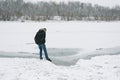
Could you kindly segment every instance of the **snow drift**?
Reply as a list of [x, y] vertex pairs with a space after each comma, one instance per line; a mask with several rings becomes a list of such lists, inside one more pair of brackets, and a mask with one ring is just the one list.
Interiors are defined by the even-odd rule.
[[45, 60], [41, 60], [41, 61], [37, 59], [13, 58], [0, 58], [0, 80], [120, 80], [120, 55], [109, 56], [109, 55], [107, 56], [93, 57], [93, 58], [89, 60], [85, 60], [81, 59], [78, 61], [76, 65], [68, 67], [62, 66], [57, 66], [52, 63]]

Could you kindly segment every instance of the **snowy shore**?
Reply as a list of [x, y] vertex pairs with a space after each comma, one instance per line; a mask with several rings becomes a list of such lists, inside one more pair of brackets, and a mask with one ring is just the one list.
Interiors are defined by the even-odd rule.
[[62, 66], [57, 66], [45, 60], [41, 61], [37, 59], [13, 58], [0, 58], [0, 80], [120, 80], [120, 55], [116, 55], [112, 56], [107, 55], [105, 56], [93, 57], [93, 58], [89, 60], [85, 60], [81, 59], [78, 61], [76, 65], [68, 67]]

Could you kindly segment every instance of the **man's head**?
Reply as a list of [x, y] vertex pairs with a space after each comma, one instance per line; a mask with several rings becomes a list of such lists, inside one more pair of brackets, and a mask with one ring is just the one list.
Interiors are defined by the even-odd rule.
[[46, 28], [43, 28], [39, 29], [40, 32], [42, 30], [46, 32], [48, 30]]
[[42, 29], [45, 31], [47, 31], [47, 29], [45, 28]]

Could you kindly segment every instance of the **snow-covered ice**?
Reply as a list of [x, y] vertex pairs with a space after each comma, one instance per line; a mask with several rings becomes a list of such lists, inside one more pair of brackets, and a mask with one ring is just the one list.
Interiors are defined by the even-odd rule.
[[27, 22], [23, 23], [19, 22], [0, 22], [0, 51], [13, 52], [31, 52], [36, 53], [37, 51], [38, 53], [36, 44], [34, 44], [34, 37], [37, 31], [42, 27], [46, 27], [47, 29], [47, 35], [46, 44], [48, 48], [79, 48], [92, 50], [102, 48], [110, 48], [118, 46], [120, 46], [120, 26], [119, 28], [120, 22], [84, 22], [74, 21], [72, 22]]
[[[119, 28], [120, 22], [85, 22], [73, 21], [65, 22], [63, 21], [59, 22], [54, 22], [48, 21], [46, 22], [22, 22], [24, 23], [18, 22], [0, 22], [0, 80], [120, 80], [120, 26]], [[34, 43], [34, 37], [37, 31], [42, 27], [46, 27], [47, 29], [47, 34], [46, 43], [48, 51], [50, 57], [53, 61], [53, 63], [51, 63], [45, 60], [40, 61], [38, 52], [39, 52], [38, 46]], [[68, 66], [63, 66], [66, 65]]]

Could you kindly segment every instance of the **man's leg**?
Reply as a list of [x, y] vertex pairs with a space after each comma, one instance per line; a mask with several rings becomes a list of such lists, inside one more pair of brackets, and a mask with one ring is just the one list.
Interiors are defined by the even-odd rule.
[[44, 51], [46, 59], [48, 60], [49, 59], [47, 51], [46, 46], [45, 44], [42, 44], [42, 47]]
[[40, 59], [44, 59], [42, 57], [42, 45], [38, 45], [39, 47], [40, 52], [39, 53]]

